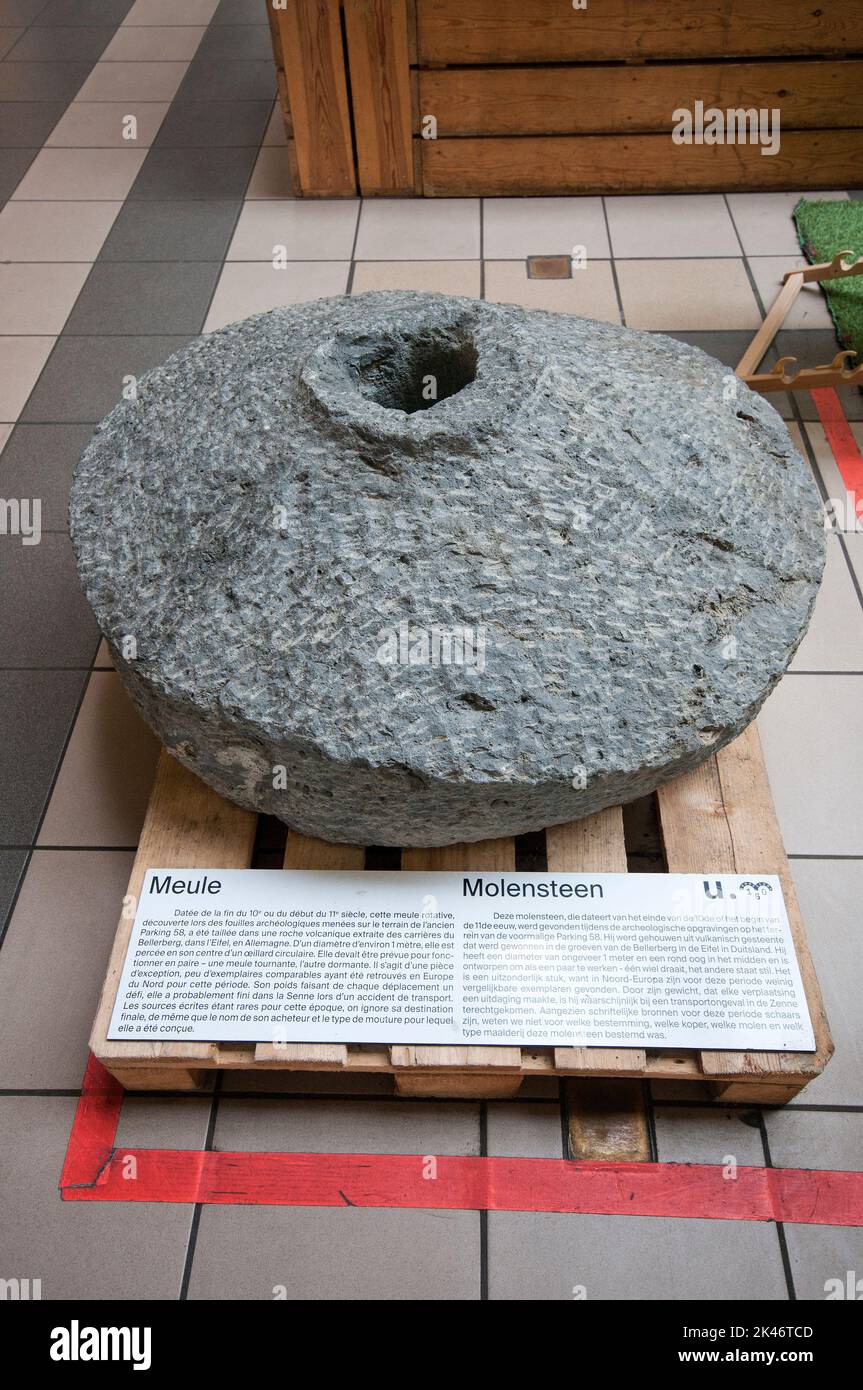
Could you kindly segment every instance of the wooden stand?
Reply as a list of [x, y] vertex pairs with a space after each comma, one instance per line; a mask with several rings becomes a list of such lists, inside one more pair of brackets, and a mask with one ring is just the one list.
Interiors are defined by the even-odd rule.
[[832, 261], [790, 270], [783, 277], [783, 286], [736, 369], [736, 373], [751, 389], [767, 394], [783, 391], [810, 390], [825, 387], [863, 385], [863, 364], [851, 365], [857, 353], [850, 350], [840, 351], [829, 364], [797, 369], [797, 359], [787, 356], [780, 358], [769, 373], [758, 373], [756, 369], [779, 331], [804, 285], [829, 280], [842, 280], [863, 274], [863, 257], [856, 261], [852, 251], [837, 252]]
[[[833, 1048], [766, 776], [757, 731], [754, 726], [691, 773], [664, 784], [656, 794], [668, 872], [779, 874], [816, 1039], [815, 1053], [787, 1053], [583, 1048], [393, 1046], [297, 1044], [156, 1043], [108, 1040], [106, 1035], [131, 932], [134, 911], [147, 868], [242, 868], [250, 865], [257, 818], [227, 802], [162, 752], [91, 1039], [91, 1049], [108, 1070], [128, 1089], [194, 1090], [204, 1083], [208, 1070], [272, 1070], [392, 1073], [398, 1093], [413, 1096], [504, 1098], [515, 1095], [524, 1077], [630, 1078], [672, 1081], [706, 1085], [714, 1098], [778, 1105], [788, 1100], [824, 1069]], [[545, 833], [550, 871], [627, 872], [622, 809], [616, 806], [578, 822], [549, 828]], [[401, 867], [406, 870], [515, 870], [514, 840], [504, 839], [432, 849], [402, 850]], [[330, 844], [289, 833], [284, 862], [285, 869], [355, 869], [364, 867], [363, 848]]]

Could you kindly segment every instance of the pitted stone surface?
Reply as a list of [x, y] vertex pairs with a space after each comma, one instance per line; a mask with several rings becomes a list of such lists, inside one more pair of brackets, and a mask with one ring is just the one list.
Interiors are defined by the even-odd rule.
[[135, 704], [175, 756], [227, 797], [323, 839], [397, 845], [428, 845], [514, 834], [573, 819], [647, 792], [668, 776], [690, 769], [746, 726], [783, 673], [807, 625], [823, 566], [824, 540], [817, 492], [776, 411], [703, 353], [673, 340], [566, 316], [431, 295], [389, 293], [320, 301], [256, 316], [203, 338], [139, 381], [137, 400], [122, 403], [101, 423], [78, 468], [69, 511], [81, 580]]

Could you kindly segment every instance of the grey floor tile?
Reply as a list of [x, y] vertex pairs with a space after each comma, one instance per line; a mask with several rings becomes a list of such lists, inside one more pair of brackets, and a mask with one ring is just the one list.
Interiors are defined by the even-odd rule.
[[[777, 356], [791, 356], [797, 359], [798, 367], [824, 365], [831, 362], [841, 347], [834, 333], [830, 330], [790, 330], [778, 333], [774, 343]], [[858, 388], [838, 387], [838, 394], [847, 418], [855, 420], [863, 419], [863, 393]], [[818, 420], [816, 405], [809, 391], [794, 392], [794, 399], [803, 420]], [[785, 418], [791, 418], [790, 396], [786, 393], [775, 398], [774, 402]]]
[[667, 336], [700, 349], [734, 370], [751, 341], [753, 335], [748, 331], [723, 330], [719, 331], [669, 332]]
[[0, 933], [4, 927], [27, 861], [27, 850], [0, 850]]
[[766, 701], [758, 720], [769, 779], [787, 853], [826, 856], [863, 854], [863, 739], [858, 718], [863, 694], [863, 677], [854, 674], [832, 675], [788, 674]]
[[180, 1290], [193, 1213], [191, 1205], [69, 1202], [61, 1201], [58, 1185], [75, 1110], [75, 1099], [65, 1097], [5, 1097], [0, 1100], [0, 1121], [6, 1134], [0, 1179], [4, 1211], [3, 1266], [42, 1279], [42, 1299], [121, 1300], [175, 1300]]
[[159, 754], [159, 743], [150, 729], [136, 712], [116, 672], [104, 671], [92, 673], [39, 834], [39, 846], [60, 845], [114, 848], [138, 844]]
[[0, 148], [0, 203], [4, 203], [9, 199], [22, 178], [39, 152], [37, 148]]
[[214, 263], [191, 263], [173, 264], [140, 262], [125, 264], [105, 262], [94, 266], [65, 325], [64, 333], [75, 335], [170, 333], [175, 334], [195, 334], [201, 331], [219, 273], [219, 266]]
[[116, 1137], [116, 1148], [204, 1149], [212, 1105], [212, 1098], [200, 1096], [159, 1098], [138, 1096], [128, 1091], [124, 1097]]
[[275, 67], [271, 53], [269, 58], [249, 61], [226, 62], [220, 59], [210, 60], [197, 56], [193, 59], [176, 95], [176, 100], [209, 100], [216, 102], [235, 100], [272, 100], [276, 90]]
[[251, 1300], [279, 1297], [300, 1301], [399, 1300], [435, 1301], [478, 1299], [480, 1294], [479, 1215], [473, 1212], [346, 1208], [226, 1207], [206, 1206], [202, 1209], [189, 1288], [190, 1299]]
[[0, 457], [0, 492], [5, 497], [40, 497], [42, 504], [42, 527], [44, 531], [68, 529], [68, 496], [73, 470], [92, 434], [91, 425], [46, 425], [18, 423]]
[[563, 1157], [563, 1137], [560, 1105], [556, 1104], [530, 1103], [489, 1103], [486, 1108], [487, 1140], [488, 1155], [559, 1159]]
[[120, 213], [100, 252], [99, 261], [221, 261], [227, 250], [241, 206], [240, 200], [201, 200], [192, 201], [144, 202], [127, 203]]
[[656, 1105], [655, 1122], [658, 1161], [670, 1163], [698, 1163], [724, 1166], [731, 1157], [739, 1165], [763, 1166], [765, 1161], [758, 1112], [739, 1109], [716, 1110], [705, 1108]]
[[6, 102], [72, 100], [91, 70], [91, 65], [85, 62], [27, 63], [6, 61], [0, 64], [0, 101]]
[[0, 666], [9, 667], [88, 667], [98, 646], [98, 628], [77, 580], [71, 541], [65, 533], [49, 532], [43, 534], [38, 545], [25, 545], [17, 538], [6, 537], [0, 549], [0, 591], [4, 596], [0, 617]]
[[[809, 1111], [787, 1107], [765, 1112], [765, 1122], [772, 1162], [778, 1168], [823, 1169], [858, 1172], [863, 1170], [863, 1114], [858, 1111]], [[805, 1104], [805, 1093], [800, 1102]]]
[[215, 104], [205, 101], [174, 101], [153, 143], [153, 148], [228, 146], [250, 147], [260, 145], [270, 115], [271, 105], [269, 100], [259, 101], [225, 101]]
[[213, 21], [203, 38], [196, 55], [199, 60], [235, 61], [242, 60], [262, 60], [273, 63], [272, 44], [268, 25], [232, 24], [227, 23], [217, 24]]
[[303, 1100], [224, 1100], [220, 1105], [213, 1146], [225, 1150], [241, 1148], [266, 1151], [430, 1154], [479, 1154], [479, 1105], [443, 1102]]
[[0, 59], [4, 58], [15, 46], [25, 31], [23, 28], [4, 27], [0, 28]]
[[51, 62], [93, 62], [97, 61], [115, 33], [115, 28], [108, 26], [77, 27], [43, 26], [38, 24], [29, 28], [10, 55], [10, 61]]
[[248, 24], [261, 26], [266, 22], [262, 18], [257, 0], [221, 0], [211, 20], [211, 26]]
[[793, 1282], [797, 1299], [809, 1301], [854, 1299], [859, 1302], [863, 1296], [863, 1229], [802, 1224], [786, 1224], [784, 1228]]
[[132, 6], [133, 0], [49, 0], [47, 7], [41, 10], [38, 15], [39, 25], [75, 26], [109, 25], [115, 27], [122, 23]]
[[[861, 947], [860, 903], [863, 899], [863, 860], [793, 860], [791, 866], [807, 936], [824, 1001], [835, 1050], [823, 1073], [795, 1098], [793, 1104], [863, 1105], [863, 1036], [860, 1026], [860, 1002], [863, 997], [863, 951]], [[863, 1152], [858, 1165], [863, 1169]]]
[[22, 419], [36, 422], [98, 422], [121, 398], [126, 376], [138, 376], [158, 365], [188, 342], [188, 337], [64, 337], [58, 341], [25, 408]]
[[49, 136], [66, 109], [66, 105], [63, 101], [43, 102], [24, 101], [20, 102], [4, 102], [0, 108], [0, 149], [28, 148], [33, 156]]
[[46, 7], [48, 0], [0, 0], [0, 25], [17, 25], [26, 26], [32, 23]]
[[776, 1230], [767, 1223], [639, 1217], [490, 1212], [488, 1220], [489, 1295], [492, 1300], [572, 1300], [582, 1288], [588, 1300], [751, 1299], [771, 1301], [786, 1299], [787, 1293]]
[[89, 1038], [131, 868], [133, 853], [101, 851], [34, 851], [0, 954], [0, 1089], [54, 1089], [79, 1087], [86, 1066]]
[[0, 671], [0, 727], [4, 731], [0, 746], [0, 844], [11, 847], [29, 844], [34, 836], [52, 784], [86, 679], [86, 673], [74, 671], [12, 671]]
[[255, 147], [232, 148], [215, 147], [192, 149], [157, 148], [150, 151], [129, 194], [130, 200], [151, 199], [155, 200], [201, 198], [214, 199], [241, 198], [245, 192], [257, 152]]

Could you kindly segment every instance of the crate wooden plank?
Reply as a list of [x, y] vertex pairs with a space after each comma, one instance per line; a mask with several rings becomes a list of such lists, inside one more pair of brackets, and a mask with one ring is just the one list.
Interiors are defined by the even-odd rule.
[[[627, 872], [627, 862], [622, 807], [614, 806], [579, 821], [549, 828], [546, 832], [547, 864], [550, 872]], [[646, 1067], [646, 1051], [637, 1048], [572, 1047], [560, 1046], [554, 1049], [555, 1067], [564, 1072], [574, 1071], [584, 1075], [642, 1076]]]
[[[357, 846], [331, 843], [290, 830], [286, 844], [283, 866], [287, 870], [363, 870], [366, 850]], [[304, 1042], [257, 1043], [255, 1050], [255, 1063], [277, 1063], [288, 1068], [342, 1068], [348, 1064], [348, 1048], [346, 1044], [335, 1044]]]
[[762, 0], [663, 0], [660, 4], [634, 3], [630, 0], [591, 0], [583, 10], [576, 10], [565, 0], [417, 0], [419, 62], [459, 65], [478, 63], [535, 62], [577, 62], [761, 55], [858, 53], [863, 51], [863, 7], [847, 0], [784, 0], [781, 5], [769, 5]]
[[663, 785], [658, 792], [660, 822], [668, 872], [779, 874], [816, 1042], [816, 1053], [702, 1051], [701, 1064], [706, 1078], [746, 1078], [753, 1084], [765, 1079], [773, 1083], [802, 1085], [823, 1069], [833, 1050], [826, 1016], [771, 795], [757, 730], [754, 723], [737, 739], [695, 770]]
[[414, 193], [408, 18], [407, 0], [363, 0], [362, 4], [347, 4], [344, 9], [345, 29], [360, 192], [365, 196], [409, 194]]
[[[396, 1087], [401, 1094], [418, 1095], [438, 1095], [515, 1094], [521, 1084], [521, 1047], [439, 1046], [394, 1045], [390, 1049], [390, 1057], [396, 1072]], [[510, 837], [465, 844], [461, 843], [437, 848], [411, 848], [402, 850], [402, 869], [413, 871], [457, 871], [462, 870], [511, 872], [515, 870], [515, 845]], [[446, 1072], [469, 1068], [481, 1069], [479, 1080], [483, 1081], [483, 1073], [491, 1082], [495, 1071], [515, 1071], [517, 1075], [505, 1078], [498, 1076], [490, 1093], [473, 1089], [466, 1080], [458, 1081]], [[439, 1075], [428, 1075], [429, 1068], [434, 1068]], [[418, 1072], [416, 1068], [426, 1068], [425, 1074]]]
[[287, 9], [275, 12], [281, 46], [295, 145], [295, 154], [299, 177], [298, 193], [304, 196], [326, 197], [353, 196], [356, 192], [353, 145], [343, 48], [339, 0], [292, 0]]
[[763, 157], [757, 145], [674, 145], [667, 134], [496, 137], [420, 140], [425, 196], [476, 196], [669, 191], [854, 187], [863, 163], [863, 130], [782, 131], [780, 151], [772, 157]]
[[651, 1159], [650, 1138], [645, 1087], [643, 1081], [611, 1079], [599, 1080], [578, 1078], [565, 1083], [566, 1127], [571, 1158], [584, 1161], [645, 1162]]
[[215, 1056], [215, 1043], [168, 1043], [107, 1040], [107, 1033], [134, 920], [134, 912], [147, 868], [244, 868], [250, 865], [258, 817], [224, 800], [163, 750], [160, 755], [153, 787], [127, 891], [127, 905], [120, 920], [90, 1041], [91, 1050], [110, 1068], [110, 1058], [121, 1062], [166, 1060], [212, 1062]]
[[418, 74], [420, 116], [435, 115], [438, 137], [506, 135], [671, 132], [675, 109], [694, 109], [695, 100], [702, 100], [705, 108], [780, 109], [782, 131], [860, 126], [863, 122], [860, 94], [863, 83], [863, 61], [792, 60], [767, 62], [627, 66], [488, 67], [421, 70]]

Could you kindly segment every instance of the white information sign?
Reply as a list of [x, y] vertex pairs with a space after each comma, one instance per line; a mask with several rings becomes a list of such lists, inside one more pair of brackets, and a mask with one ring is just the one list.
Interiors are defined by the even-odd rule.
[[142, 1040], [612, 1046], [814, 1051], [814, 1039], [779, 882], [776, 876], [547, 873], [158, 870], [146, 874], [108, 1035], [112, 1039]]

